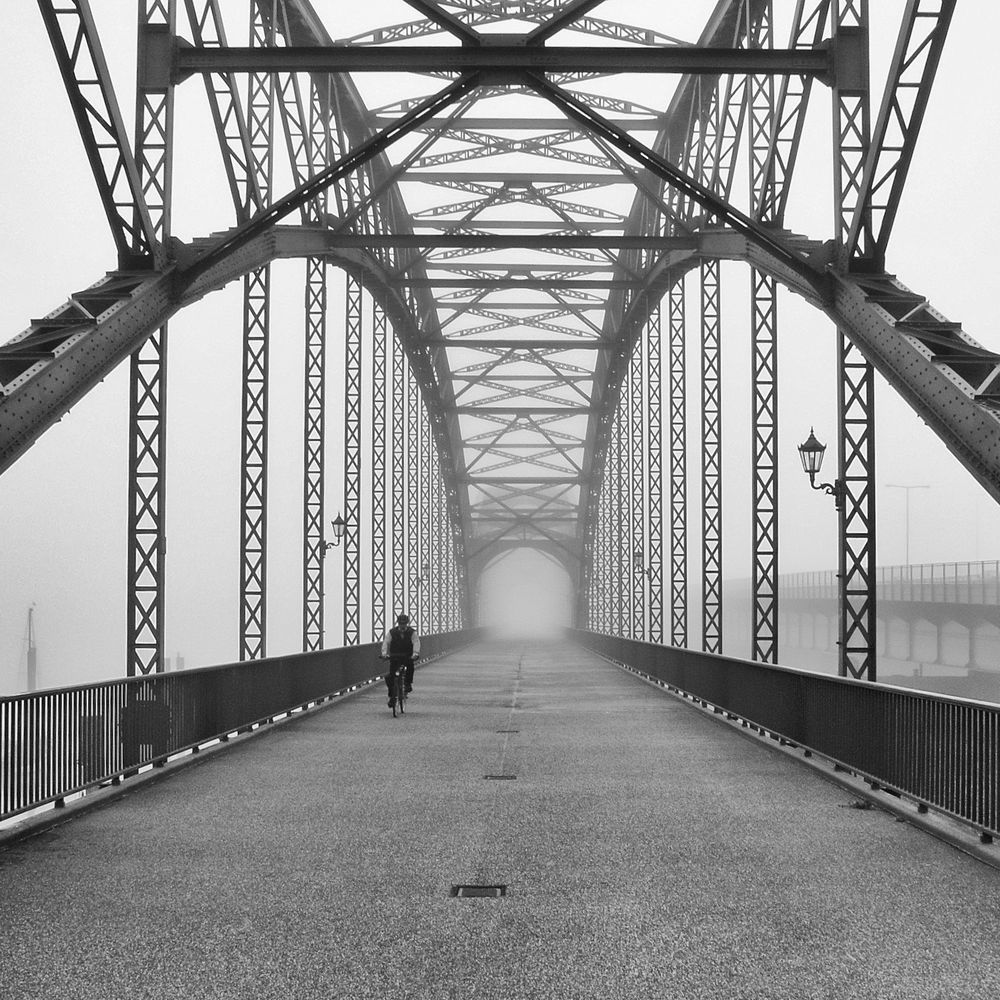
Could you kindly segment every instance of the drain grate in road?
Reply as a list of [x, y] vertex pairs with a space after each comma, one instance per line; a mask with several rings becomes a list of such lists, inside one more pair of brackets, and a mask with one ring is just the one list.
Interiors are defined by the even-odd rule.
[[479, 885], [474, 884], [470, 885], [452, 885], [450, 892], [450, 897], [467, 898], [494, 898], [506, 896], [507, 892], [507, 885]]
[[513, 729], [502, 729], [497, 731], [498, 734], [518, 734], [521, 730]]
[[484, 780], [516, 780], [517, 776], [510, 774], [489, 774], [484, 776]]

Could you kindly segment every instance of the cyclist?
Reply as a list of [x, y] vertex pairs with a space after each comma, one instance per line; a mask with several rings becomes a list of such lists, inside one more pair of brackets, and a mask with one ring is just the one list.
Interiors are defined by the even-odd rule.
[[385, 678], [389, 695], [388, 706], [393, 707], [395, 700], [395, 693], [392, 679], [402, 671], [404, 685], [407, 693], [412, 691], [414, 663], [420, 652], [420, 640], [407, 615], [401, 614], [397, 617], [395, 626], [386, 632], [381, 645], [381, 657], [389, 660], [389, 671]]

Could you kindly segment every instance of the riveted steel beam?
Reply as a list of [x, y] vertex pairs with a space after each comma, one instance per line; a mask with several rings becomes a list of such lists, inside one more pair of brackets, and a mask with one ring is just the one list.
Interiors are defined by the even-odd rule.
[[268, 52], [240, 46], [223, 49], [201, 49], [191, 46], [179, 46], [174, 53], [174, 80], [179, 83], [195, 73], [264, 73], [271, 72], [320, 73], [400, 72], [423, 73], [456, 72], [484, 72], [488, 82], [518, 82], [517, 73], [642, 73], [698, 75], [739, 74], [808, 74], [826, 83], [832, 80], [833, 64], [831, 53], [824, 49], [758, 50], [690, 47], [574, 46], [549, 46], [497, 45], [462, 47], [416, 46], [331, 46], [317, 47], [289, 46]]

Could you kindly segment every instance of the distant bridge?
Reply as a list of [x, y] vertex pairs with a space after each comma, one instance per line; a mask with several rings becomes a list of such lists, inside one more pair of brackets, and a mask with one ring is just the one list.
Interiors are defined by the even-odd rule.
[[[928, 666], [965, 669], [974, 680], [975, 697], [1000, 697], [1000, 560], [878, 567], [875, 574], [876, 646], [886, 674], [896, 676], [892, 661], [912, 663], [919, 674]], [[778, 640], [783, 662], [814, 665], [836, 667], [838, 623], [838, 580], [835, 570], [780, 575], [778, 589], [780, 612]], [[726, 599], [731, 612], [727, 635], [728, 651], [739, 654], [749, 628], [748, 581], [734, 581], [727, 586]], [[922, 686], [941, 687], [941, 683], [923, 678]], [[961, 693], [973, 694], [966, 684]]]

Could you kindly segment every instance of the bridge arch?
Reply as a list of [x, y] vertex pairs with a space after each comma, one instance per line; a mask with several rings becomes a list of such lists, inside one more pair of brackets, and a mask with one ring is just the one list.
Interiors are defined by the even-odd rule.
[[[611, 263], [612, 283], [638, 272], [643, 277], [635, 288], [611, 287], [596, 360], [580, 460], [578, 522], [573, 536], [559, 539], [586, 564], [585, 539], [592, 534], [594, 505], [590, 504], [591, 472], [600, 476], [606, 463], [610, 429], [629, 358], [654, 310], [684, 273], [716, 259], [742, 260], [821, 307], [903, 394], [989, 490], [996, 492], [997, 424], [990, 407], [994, 361], [976, 343], [885, 273], [846, 269], [831, 247], [790, 235], [771, 219], [767, 227], [743, 226], [733, 213], [725, 230], [708, 224], [710, 213], [690, 192], [676, 196], [656, 171], [665, 165], [694, 168], [705, 151], [704, 126], [718, 93], [718, 75], [685, 76], [650, 146], [663, 161], [643, 160], [645, 191], [628, 210], [628, 238], [646, 243], [617, 246]], [[418, 258], [415, 234], [389, 159], [382, 152], [372, 162], [367, 195], [384, 213], [373, 230], [336, 234], [321, 228], [279, 227], [242, 246], [187, 288], [182, 273], [213, 247], [212, 240], [168, 244], [176, 264], [149, 275], [103, 313], [91, 329], [74, 329], [75, 342], [61, 344], [57, 356], [8, 380], [1, 408], [13, 427], [5, 455], [15, 454], [113, 364], [133, 351], [168, 316], [191, 298], [284, 256], [323, 257], [351, 270], [363, 270], [366, 284], [392, 319], [417, 373], [435, 429], [434, 446], [445, 453], [452, 523], [459, 527], [466, 553], [484, 540], [474, 537], [461, 416], [454, 400], [468, 385], [455, 377], [443, 335], [431, 285], [411, 285], [405, 292], [387, 258], [363, 247], [364, 242], [394, 237]], [[703, 45], [724, 36], [752, 46], [756, 20], [765, 4], [719, 3], [699, 40]], [[359, 90], [343, 75], [334, 78], [345, 137], [342, 149], [364, 141], [372, 130]], [[277, 30], [300, 44], [321, 40], [322, 26], [306, 2], [282, 5], [287, 19]], [[610, 133], [605, 139], [605, 159], [619, 167], [627, 154], [612, 154]], [[33, 343], [53, 332], [44, 324], [25, 333]], [[682, 209], [683, 226], [669, 232], [664, 222]], [[423, 23], [409, 37], [441, 30]], [[566, 350], [545, 348], [549, 364]], [[707, 190], [718, 195], [718, 166]], [[740, 25], [741, 9], [752, 12], [748, 23]], [[9, 365], [19, 349], [13, 346], [4, 359]], [[572, 387], [571, 377], [564, 372], [562, 388]], [[507, 281], [513, 287], [527, 271]]]

